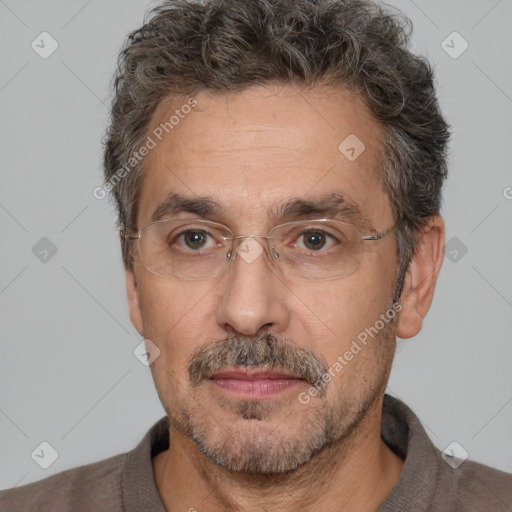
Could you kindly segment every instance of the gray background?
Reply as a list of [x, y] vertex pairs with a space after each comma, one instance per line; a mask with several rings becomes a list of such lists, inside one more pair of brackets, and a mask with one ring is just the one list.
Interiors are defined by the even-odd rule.
[[[0, 1], [0, 71], [1, 158], [0, 221], [1, 225], [0, 278], [1, 343], [0, 348], [0, 489], [25, 484], [74, 466], [99, 460], [134, 448], [148, 428], [164, 414], [154, 388], [149, 370], [132, 353], [141, 340], [129, 322], [112, 204], [93, 198], [92, 190], [101, 183], [101, 144], [110, 98], [110, 81], [123, 36], [138, 26], [149, 3], [123, 0]], [[444, 213], [450, 245], [432, 308], [420, 336], [400, 343], [388, 391], [408, 403], [420, 417], [435, 444], [442, 449], [456, 440], [473, 459], [512, 472], [512, 275], [510, 268], [512, 249], [511, 221], [512, 211], [512, 65], [510, 56], [512, 48], [512, 0], [403, 1], [391, 2], [414, 20], [413, 48], [425, 55], [435, 64], [442, 107], [454, 129], [449, 180], [446, 187]], [[31, 42], [45, 30], [60, 44], [56, 52], [44, 60], [31, 47]], [[60, 455], [48, 469], [40, 468], [30, 454], [46, 440]], [[468, 50], [454, 60], [440, 45], [455, 30], [470, 44]], [[37, 244], [43, 236], [49, 238], [58, 251], [42, 262]], [[451, 53], [461, 50], [462, 41], [448, 38]]]

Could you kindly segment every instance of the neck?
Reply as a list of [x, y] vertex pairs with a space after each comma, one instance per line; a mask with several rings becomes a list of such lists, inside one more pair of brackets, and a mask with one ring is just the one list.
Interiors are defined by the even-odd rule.
[[235, 511], [260, 512], [265, 511], [294, 512], [298, 510], [309, 512], [320, 510], [327, 512], [340, 510], [341, 505], [344, 512], [375, 512], [397, 482], [403, 466], [403, 460], [393, 453], [381, 439], [380, 431], [382, 399], [376, 402], [364, 418], [347, 437], [325, 448], [307, 463], [294, 471], [283, 475], [260, 476], [232, 473], [213, 464], [200, 453], [195, 444], [170, 425], [170, 448], [153, 458], [153, 465], [157, 487], [167, 510], [185, 510], [205, 512]]

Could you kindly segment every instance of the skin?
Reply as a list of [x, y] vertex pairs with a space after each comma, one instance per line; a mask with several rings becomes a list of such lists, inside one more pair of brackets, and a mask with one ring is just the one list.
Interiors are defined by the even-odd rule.
[[[204, 381], [194, 389], [189, 379], [187, 365], [196, 350], [235, 335], [247, 342], [263, 332], [272, 334], [290, 345], [318, 355], [329, 367], [346, 352], [359, 333], [372, 325], [391, 305], [398, 265], [396, 239], [393, 233], [377, 242], [365, 242], [359, 270], [346, 278], [321, 282], [293, 281], [271, 271], [264, 255], [249, 264], [238, 256], [228, 275], [201, 281], [182, 281], [159, 277], [144, 268], [136, 251], [134, 270], [125, 269], [131, 320], [139, 333], [159, 347], [161, 353], [151, 366], [157, 392], [170, 419], [170, 448], [153, 458], [155, 480], [166, 510], [231, 511], [335, 511], [343, 504], [343, 511], [376, 511], [398, 480], [404, 463], [380, 438], [382, 401], [394, 354], [396, 336], [408, 339], [419, 332], [430, 305], [443, 256], [444, 226], [441, 218], [434, 217], [422, 234], [417, 251], [407, 273], [398, 321], [389, 324], [329, 382], [324, 394], [303, 405], [297, 397], [310, 388], [306, 382], [264, 400], [262, 420], [244, 419], [240, 413], [250, 400], [241, 400]], [[300, 93], [289, 87], [257, 87], [245, 92], [227, 95], [197, 94], [198, 107], [144, 158], [145, 174], [138, 215], [138, 228], [149, 224], [152, 211], [173, 191], [190, 197], [210, 195], [224, 205], [223, 215], [209, 219], [228, 225], [235, 234], [264, 234], [276, 223], [267, 217], [267, 208], [292, 197], [308, 198], [335, 191], [355, 202], [379, 232], [395, 224], [389, 200], [379, 185], [377, 171], [382, 130], [361, 102], [344, 91], [322, 88]], [[329, 413], [335, 421], [330, 444], [289, 472], [269, 475], [234, 471], [213, 462], [200, 451], [190, 432], [202, 432], [204, 444], [233, 462], [257, 452], [266, 456], [276, 450], [280, 457], [307, 447], [327, 423]], [[350, 134], [356, 134], [367, 148], [353, 163], [340, 153], [338, 145]], [[155, 112], [150, 129], [167, 120], [176, 108], [176, 102], [163, 101]]]

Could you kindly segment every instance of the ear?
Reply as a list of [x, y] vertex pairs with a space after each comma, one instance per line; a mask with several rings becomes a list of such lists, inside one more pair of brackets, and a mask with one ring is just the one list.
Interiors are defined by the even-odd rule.
[[397, 336], [401, 338], [409, 338], [418, 334], [422, 327], [423, 320], [431, 305], [438, 275], [440, 271], [444, 256], [445, 227], [443, 219], [435, 215], [420, 235], [416, 251], [411, 261], [405, 277], [404, 286], [401, 297], [402, 308], [400, 312], [397, 328]]
[[135, 328], [142, 337], [143, 334], [143, 324], [138, 291], [136, 279], [132, 270], [125, 266], [126, 287], [129, 310], [130, 318]]

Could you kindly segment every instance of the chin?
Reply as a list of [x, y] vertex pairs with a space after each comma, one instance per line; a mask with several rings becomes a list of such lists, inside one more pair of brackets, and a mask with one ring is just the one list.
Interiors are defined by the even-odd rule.
[[177, 424], [180, 430], [196, 444], [199, 450], [207, 459], [218, 467], [230, 472], [264, 476], [290, 473], [311, 461], [322, 449], [331, 444], [340, 436], [340, 430], [334, 428], [333, 414], [324, 407], [301, 407], [303, 411], [287, 411], [280, 415], [279, 404], [268, 402], [255, 402], [244, 401], [236, 403], [236, 413], [231, 412], [220, 418], [214, 418], [199, 407], [200, 415], [182, 416]]

